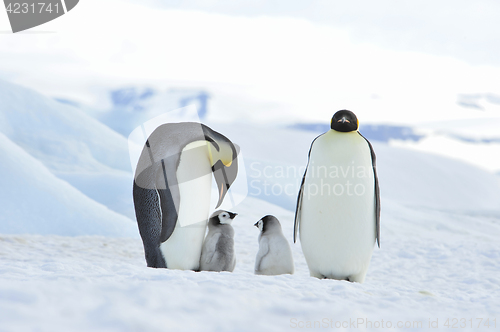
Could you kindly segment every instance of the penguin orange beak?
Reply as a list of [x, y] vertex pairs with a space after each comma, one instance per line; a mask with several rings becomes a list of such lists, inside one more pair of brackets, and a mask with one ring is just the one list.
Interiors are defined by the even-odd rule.
[[216, 207], [217, 208], [221, 205], [227, 192], [226, 185], [225, 187], [224, 182], [217, 182], [218, 187], [219, 191], [219, 198]]
[[217, 202], [216, 208], [217, 208], [221, 205], [228, 190], [230, 185], [228, 180], [227, 177], [224, 165], [220, 159], [213, 167], [213, 172], [215, 180], [216, 181], [219, 193], [218, 204]]

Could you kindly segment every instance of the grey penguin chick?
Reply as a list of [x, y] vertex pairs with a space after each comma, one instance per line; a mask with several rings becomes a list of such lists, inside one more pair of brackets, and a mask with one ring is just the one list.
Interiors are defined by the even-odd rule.
[[234, 250], [234, 231], [231, 225], [231, 223], [237, 214], [228, 211], [218, 210], [211, 215], [208, 224], [208, 233], [203, 244], [200, 262], [200, 270], [205, 271], [227, 271], [231, 272], [235, 269], [236, 260]]
[[261, 231], [258, 239], [259, 243], [259, 250], [256, 257], [255, 268], [255, 274], [260, 275], [269, 275], [292, 274], [294, 273], [294, 266], [292, 254], [289, 244], [282, 232], [281, 224], [277, 218], [271, 215], [266, 215], [255, 224], [254, 225]]

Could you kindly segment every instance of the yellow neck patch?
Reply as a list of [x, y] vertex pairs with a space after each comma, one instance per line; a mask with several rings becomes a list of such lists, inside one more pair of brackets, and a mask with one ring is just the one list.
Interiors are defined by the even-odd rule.
[[230, 147], [226, 144], [220, 144], [219, 146], [220, 150], [218, 152], [217, 149], [211, 143], [207, 141], [208, 154], [209, 156], [210, 164], [213, 166], [217, 160], [221, 160], [223, 164], [227, 167], [230, 167], [232, 163], [233, 159], [233, 153], [231, 147]]

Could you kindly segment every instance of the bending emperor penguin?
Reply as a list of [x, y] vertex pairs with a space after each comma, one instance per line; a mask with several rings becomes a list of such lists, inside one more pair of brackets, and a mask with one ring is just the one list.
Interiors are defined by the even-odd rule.
[[202, 250], [200, 264], [200, 270], [207, 271], [227, 271], [231, 272], [234, 270], [236, 262], [234, 250], [234, 231], [231, 225], [231, 223], [237, 214], [226, 211], [218, 210], [211, 215], [208, 225], [208, 233], [205, 239]]
[[313, 140], [309, 153], [309, 160], [298, 195], [295, 218], [294, 243], [300, 228], [300, 238], [303, 251], [311, 276], [319, 278], [329, 278], [363, 283], [365, 279], [375, 242], [380, 246], [380, 201], [378, 180], [376, 170], [376, 158], [371, 143], [357, 131], [359, 123], [354, 113], [347, 110], [342, 110], [335, 113], [331, 121], [331, 129]]
[[269, 275], [292, 274], [294, 273], [294, 266], [292, 254], [289, 244], [282, 232], [281, 225], [277, 218], [271, 215], [267, 215], [257, 222], [254, 226], [258, 227], [260, 231], [259, 238], [259, 250], [256, 257], [255, 268], [255, 274], [260, 275]]
[[185, 122], [163, 124], [153, 131], [147, 140], [138, 161], [133, 187], [133, 197], [139, 230], [144, 246], [147, 267], [189, 270], [198, 270], [203, 242], [210, 208], [212, 173], [219, 189], [217, 208], [222, 202], [228, 190], [235, 179], [238, 171], [237, 150], [234, 144], [223, 135], [200, 123]]

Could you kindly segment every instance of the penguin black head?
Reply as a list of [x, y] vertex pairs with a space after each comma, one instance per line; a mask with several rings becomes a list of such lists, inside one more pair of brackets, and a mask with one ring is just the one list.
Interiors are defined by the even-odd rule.
[[341, 110], [336, 112], [332, 118], [331, 123], [331, 129], [341, 132], [349, 132], [357, 130], [359, 125], [359, 121], [354, 113], [348, 110]]
[[281, 230], [281, 226], [277, 218], [271, 215], [266, 215], [253, 225], [256, 226], [263, 233], [270, 230], [279, 227]]
[[222, 210], [218, 210], [212, 214], [209, 220], [211, 225], [231, 224], [232, 220], [237, 216], [237, 213], [233, 213], [228, 211]]

